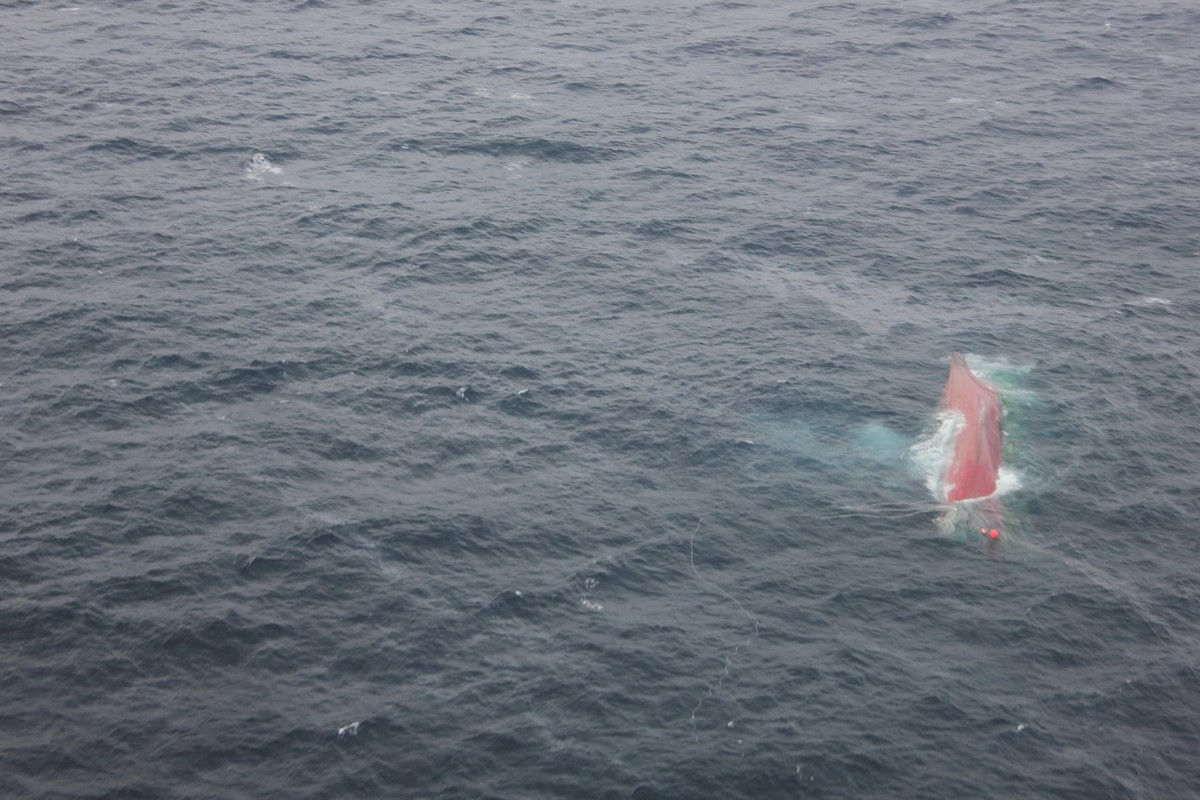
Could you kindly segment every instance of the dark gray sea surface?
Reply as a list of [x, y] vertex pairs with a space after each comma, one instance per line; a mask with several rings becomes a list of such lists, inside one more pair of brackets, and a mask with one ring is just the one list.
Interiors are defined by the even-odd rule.
[[[0, 796], [12, 798], [1179, 798], [1200, 795], [1200, 408], [1200, 99], [1200, 11], [1180, 2], [645, 3], [497, 2], [7, 3], [0, 12]], [[1005, 468], [999, 497], [960, 508], [941, 505], [937, 475], [948, 445], [936, 408], [954, 349], [1005, 396]]]

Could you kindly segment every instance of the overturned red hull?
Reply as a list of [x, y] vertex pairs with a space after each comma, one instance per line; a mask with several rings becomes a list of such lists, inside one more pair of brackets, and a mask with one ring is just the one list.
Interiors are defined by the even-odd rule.
[[972, 372], [961, 353], [954, 352], [952, 356], [949, 378], [945, 387], [943, 400], [945, 408], [962, 416], [963, 424], [954, 443], [953, 453], [944, 480], [947, 501], [954, 502], [986, 497], [995, 492], [1000, 468], [1002, 440], [1002, 405], [998, 392]]

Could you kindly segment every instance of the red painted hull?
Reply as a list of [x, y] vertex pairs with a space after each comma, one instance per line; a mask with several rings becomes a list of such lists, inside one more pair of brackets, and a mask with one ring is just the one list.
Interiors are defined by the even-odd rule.
[[952, 457], [944, 479], [947, 501], [954, 502], [985, 497], [995, 493], [1001, 460], [1003, 410], [999, 394], [971, 371], [962, 355], [956, 352], [952, 354], [950, 372], [944, 393], [944, 407], [962, 415], [964, 423], [955, 441]]

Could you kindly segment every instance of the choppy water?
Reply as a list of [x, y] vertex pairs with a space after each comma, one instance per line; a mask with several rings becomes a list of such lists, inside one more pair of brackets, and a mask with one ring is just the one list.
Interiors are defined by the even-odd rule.
[[[0, 795], [17, 798], [447, 797], [1178, 798], [1200, 793], [1200, 558], [1197, 554], [1198, 332], [1200, 13], [1182, 2], [616, 3], [11, 4], [0, 10], [0, 582]], [[1010, 490], [987, 515], [1006, 531], [996, 546], [937, 505], [924, 474], [949, 352], [964, 349], [1006, 394]]]

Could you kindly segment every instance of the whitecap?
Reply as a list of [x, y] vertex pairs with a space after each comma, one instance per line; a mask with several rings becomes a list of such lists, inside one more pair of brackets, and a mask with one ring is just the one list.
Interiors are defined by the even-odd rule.
[[917, 473], [922, 477], [931, 495], [939, 502], [945, 502], [949, 487], [944, 485], [944, 479], [950, 459], [953, 453], [953, 446], [959, 432], [965, 423], [964, 416], [955, 412], [943, 411], [936, 414], [937, 428], [926, 438], [912, 445], [909, 451], [909, 459]]
[[261, 153], [256, 153], [245, 165], [244, 177], [248, 180], [261, 183], [269, 176], [280, 175], [284, 172], [280, 167], [273, 165], [265, 154]]
[[1128, 303], [1128, 305], [1148, 307], [1157, 306], [1161, 306], [1168, 307], [1172, 305], [1171, 301], [1167, 299], [1155, 296], [1141, 298], [1135, 301]]

